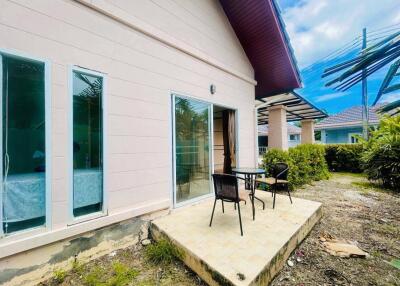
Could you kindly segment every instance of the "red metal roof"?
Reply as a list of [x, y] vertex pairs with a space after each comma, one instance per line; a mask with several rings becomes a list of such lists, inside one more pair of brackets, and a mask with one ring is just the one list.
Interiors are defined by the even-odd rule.
[[276, 5], [273, 0], [219, 0], [241, 44], [255, 71], [255, 78], [258, 83], [256, 87], [256, 98], [263, 98], [272, 95], [290, 91], [301, 86], [300, 79], [295, 60], [281, 19]]

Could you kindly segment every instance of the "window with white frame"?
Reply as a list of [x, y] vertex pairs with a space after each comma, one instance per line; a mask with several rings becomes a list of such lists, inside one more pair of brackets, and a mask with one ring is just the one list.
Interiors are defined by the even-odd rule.
[[102, 211], [104, 202], [103, 179], [103, 90], [104, 80], [103, 75], [79, 68], [74, 68], [72, 72], [72, 112], [73, 116], [72, 123], [72, 140], [71, 145], [73, 161], [72, 170], [73, 216], [80, 217]]
[[46, 179], [48, 175], [46, 160], [46, 153], [47, 149], [46, 142], [46, 88], [45, 84], [46, 66], [43, 62], [0, 52], [0, 77], [1, 105], [0, 110], [2, 114], [0, 122], [2, 131], [2, 138], [0, 146], [1, 150], [1, 160], [0, 219], [1, 223], [0, 234], [4, 235], [44, 225], [46, 221]]
[[348, 138], [348, 142], [352, 144], [358, 143], [359, 141], [359, 139], [361, 135], [361, 133], [349, 133]]

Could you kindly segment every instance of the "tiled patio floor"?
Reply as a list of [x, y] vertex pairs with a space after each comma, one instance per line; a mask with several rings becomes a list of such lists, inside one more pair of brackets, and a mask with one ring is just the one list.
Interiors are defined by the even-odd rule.
[[242, 217], [244, 236], [240, 236], [238, 216], [232, 204], [225, 203], [225, 213], [222, 213], [221, 203], [217, 204], [212, 227], [208, 227], [214, 199], [209, 199], [195, 205], [184, 207], [173, 211], [170, 215], [156, 219], [152, 225], [153, 236], [157, 239], [166, 236], [185, 252], [184, 262], [210, 285], [267, 285], [282, 267], [290, 254], [309, 232], [322, 215], [320, 203], [293, 197], [293, 204], [291, 205], [287, 196], [283, 195], [277, 196], [276, 210], [272, 210], [272, 198], [270, 193], [258, 192], [257, 196], [263, 199], [266, 203], [266, 209], [262, 210], [261, 204], [256, 201], [256, 220], [252, 220], [250, 200], [247, 205], [241, 204]]

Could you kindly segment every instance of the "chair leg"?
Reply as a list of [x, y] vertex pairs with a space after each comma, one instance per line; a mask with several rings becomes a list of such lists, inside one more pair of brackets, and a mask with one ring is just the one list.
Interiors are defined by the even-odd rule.
[[[241, 218], [240, 205], [241, 204], [237, 203], [238, 205], [238, 210], [239, 220], [240, 226], [241, 236], [243, 236], [242, 222]], [[235, 204], [236, 206], [236, 203]]]
[[274, 186], [272, 187], [271, 185], [273, 192], [273, 210], [275, 207], [276, 193], [276, 187]]
[[211, 227], [214, 213], [217, 199], [215, 199], [212, 212], [211, 218], [209, 226]]
[[255, 220], [255, 212], [254, 197], [254, 193], [252, 196], [252, 207], [253, 221]]
[[236, 211], [236, 203], [234, 203], [234, 208]]
[[222, 206], [222, 210], [224, 214], [224, 202], [225, 201], [221, 200]]
[[265, 205], [264, 201], [263, 201], [260, 199], [256, 197], [255, 198], [255, 199], [261, 202], [263, 206], [263, 210], [265, 210]]
[[287, 192], [291, 203], [292, 205], [292, 201], [290, 193], [289, 188], [290, 187], [286, 186]]

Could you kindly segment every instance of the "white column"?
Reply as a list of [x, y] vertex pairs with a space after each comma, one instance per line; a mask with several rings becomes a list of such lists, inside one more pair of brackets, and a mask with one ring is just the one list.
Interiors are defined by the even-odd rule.
[[303, 144], [307, 143], [311, 143], [311, 144], [315, 143], [314, 130], [314, 120], [312, 119], [304, 119], [306, 120], [301, 120], [301, 143]]
[[269, 115], [268, 122], [268, 148], [272, 148], [284, 150], [288, 150], [288, 145], [286, 113], [286, 107], [282, 105], [274, 106], [268, 108]]

